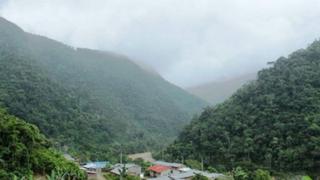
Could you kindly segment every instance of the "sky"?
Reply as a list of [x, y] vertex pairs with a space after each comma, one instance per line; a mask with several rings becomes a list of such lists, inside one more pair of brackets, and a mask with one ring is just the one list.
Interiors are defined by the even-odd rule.
[[169, 81], [182, 87], [189, 87], [212, 81], [217, 81], [253, 72], [265, 67], [267, 62], [276, 60], [279, 56], [286, 56], [292, 51], [305, 47], [320, 36], [320, 0], [314, 0], [89, 0], [0, 0], [0, 15], [18, 25], [26, 31], [58, 40], [75, 47], [83, 47], [111, 51], [126, 55], [135, 61], [148, 65]]

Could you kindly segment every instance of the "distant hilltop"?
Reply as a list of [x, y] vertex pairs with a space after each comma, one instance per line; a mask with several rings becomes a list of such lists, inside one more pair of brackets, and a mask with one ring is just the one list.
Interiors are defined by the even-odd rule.
[[243, 85], [257, 78], [257, 74], [256, 72], [254, 73], [250, 73], [244, 74], [230, 78], [218, 81], [219, 80], [215, 81], [196, 86], [192, 87], [186, 88], [187, 91], [199, 97], [213, 105], [215, 105], [221, 103], [232, 95], [238, 89]]

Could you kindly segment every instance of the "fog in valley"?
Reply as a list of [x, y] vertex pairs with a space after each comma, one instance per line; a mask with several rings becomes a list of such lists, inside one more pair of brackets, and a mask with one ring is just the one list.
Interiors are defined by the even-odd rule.
[[157, 1], [141, 0], [134, 1], [130, 0], [121, 0], [117, 1], [103, 0], [88, 1], [84, 0], [57, 0], [53, 1], [45, 0], [20, 0], [14, 1], [0, 0], [0, 15], [18, 25], [26, 31], [46, 36], [76, 47], [84, 47], [109, 51], [123, 54], [140, 63], [145, 64], [156, 71], [167, 80], [182, 87], [195, 86], [213, 81], [219, 81], [254, 72], [266, 66], [266, 62], [275, 60], [279, 57], [288, 55], [292, 51], [306, 46], [319, 37], [320, 23], [313, 23], [320, 18], [320, 1], [314, 0], [285, 0], [281, 1], [275, 0], [261, 1], [243, 0], [239, 1], [225, 0], [189, 0], [182, 3], [178, 0], [161, 0]]

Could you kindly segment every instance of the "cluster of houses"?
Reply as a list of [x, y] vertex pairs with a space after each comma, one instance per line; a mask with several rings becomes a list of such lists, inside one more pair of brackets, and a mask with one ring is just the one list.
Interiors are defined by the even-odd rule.
[[138, 165], [131, 163], [121, 164], [119, 163], [112, 165], [108, 162], [106, 161], [100, 161], [96, 162], [90, 162], [82, 165], [81, 167], [87, 174], [90, 180], [91, 179], [98, 179], [93, 177], [102, 176], [103, 172], [107, 172], [117, 176], [119, 176], [121, 175], [121, 171], [125, 168], [126, 170], [126, 174], [133, 176], [136, 176], [143, 178], [142, 168]]
[[[141, 153], [139, 154], [135, 154], [131, 156], [129, 154], [129, 158], [133, 160], [138, 159], [142, 159], [146, 162], [148, 162], [152, 165], [146, 169], [145, 172], [142, 172], [142, 168], [138, 165], [133, 163], [129, 163], [123, 164], [119, 163], [112, 165], [107, 161], [89, 162], [81, 165], [82, 169], [87, 172], [89, 179], [99, 179], [98, 176], [103, 177], [103, 173], [107, 172], [117, 176], [121, 176], [121, 172], [125, 169], [127, 174], [133, 176], [139, 177], [144, 180], [190, 180], [198, 174], [206, 177], [210, 180], [214, 180], [220, 177], [225, 175], [217, 173], [209, 173], [209, 172], [192, 169], [188, 167], [183, 164], [177, 163], [173, 163], [162, 161], [157, 161], [153, 159], [151, 153]], [[65, 154], [65, 158], [71, 161], [75, 161], [76, 160], [69, 155]]]
[[189, 168], [182, 164], [176, 163], [172, 163], [161, 161], [155, 161], [152, 166], [148, 168], [150, 175], [147, 179], [154, 180], [191, 180], [195, 175], [199, 174], [206, 177], [211, 180], [215, 180], [219, 177], [224, 176], [223, 174], [213, 173], [197, 170]]
[[[100, 173], [104, 172], [108, 172], [115, 175], [120, 176], [124, 167], [126, 169], [126, 173], [132, 176], [136, 176], [146, 180], [191, 180], [195, 175], [199, 174], [206, 177], [211, 180], [214, 180], [221, 176], [225, 176], [223, 174], [213, 173], [197, 170], [189, 168], [182, 164], [176, 163], [172, 163], [161, 161], [154, 161], [150, 167], [145, 171], [147, 172], [142, 172], [142, 168], [138, 165], [132, 163], [124, 164], [116, 164], [112, 166], [109, 166], [109, 162], [104, 161], [100, 162], [91, 162], [83, 165], [82, 168], [87, 172], [89, 177], [92, 176], [96, 176]], [[105, 168], [108, 167], [110, 168]]]

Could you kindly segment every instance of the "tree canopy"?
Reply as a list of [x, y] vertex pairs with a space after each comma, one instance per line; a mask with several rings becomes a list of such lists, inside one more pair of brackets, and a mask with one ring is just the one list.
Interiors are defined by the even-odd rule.
[[40, 174], [42, 175], [49, 174], [53, 171], [60, 171], [66, 173], [66, 177], [75, 177], [79, 179], [85, 179], [85, 174], [79, 168], [79, 167], [72, 162], [67, 161], [63, 156], [51, 148], [50, 142], [42, 135], [37, 127], [23, 121], [23, 120], [7, 114], [6, 110], [0, 109], [0, 179], [13, 179], [13, 175], [18, 177], [27, 176], [34, 174]]
[[0, 106], [7, 108], [8, 112], [37, 126], [45, 135], [53, 140], [57, 148], [64, 147], [75, 154], [80, 155], [82, 159], [108, 159], [121, 148], [126, 152], [139, 152], [148, 150], [164, 148], [190, 120], [193, 113], [198, 112], [206, 103], [164, 80], [158, 75], [145, 70], [126, 57], [112, 53], [71, 47], [47, 38], [27, 33], [10, 22], [0, 18]]
[[239, 166], [245, 167], [249, 169], [257, 169], [260, 167], [277, 171], [320, 173], [320, 69], [320, 41], [316, 41], [307, 48], [299, 50], [286, 57], [282, 57], [273, 63], [273, 65], [260, 71], [257, 80], [247, 84], [240, 89], [230, 98], [223, 103], [205, 110], [200, 117], [194, 119], [184, 130], [179, 137], [166, 151], [170, 158], [175, 160], [184, 159], [195, 159], [199, 160], [203, 158], [206, 165], [210, 165], [214, 167], [222, 167], [229, 169]]

